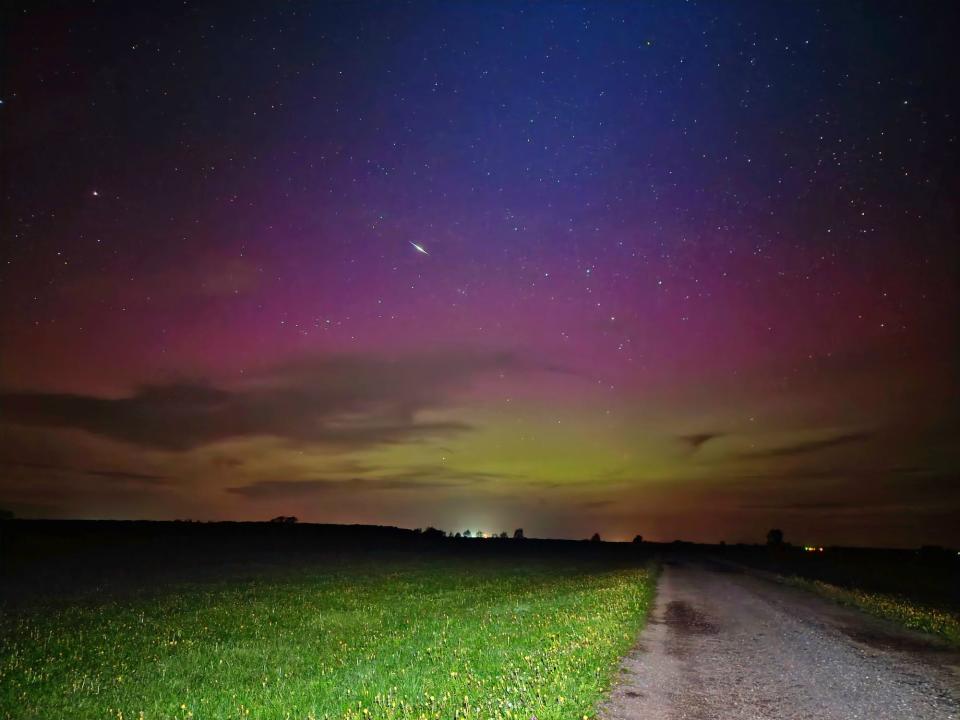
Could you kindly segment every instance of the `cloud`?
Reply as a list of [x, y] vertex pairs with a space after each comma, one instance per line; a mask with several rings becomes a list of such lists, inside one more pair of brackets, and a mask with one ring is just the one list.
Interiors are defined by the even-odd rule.
[[949, 510], [944, 505], [944, 501], [929, 498], [897, 497], [890, 497], [867, 500], [855, 499], [832, 501], [808, 501], [743, 504], [739, 506], [743, 509], [754, 510], [771, 510], [789, 513], [833, 513], [850, 512], [858, 514], [868, 511], [893, 510], [913, 511], [926, 509], [931, 510]]
[[611, 500], [597, 500], [595, 501], [589, 501], [581, 503], [580, 507], [587, 510], [599, 509], [610, 506], [616, 504]]
[[120, 470], [81, 468], [45, 463], [10, 461], [0, 461], [0, 464], [10, 467], [15, 467], [53, 472], [65, 472], [105, 478], [120, 481], [131, 481], [149, 484], [164, 484], [169, 480], [168, 476]]
[[391, 360], [370, 356], [339, 356], [310, 359], [256, 374], [237, 387], [223, 388], [204, 383], [176, 383], [144, 386], [128, 397], [112, 398], [75, 394], [24, 392], [0, 393], [0, 420], [24, 425], [75, 428], [126, 443], [163, 450], [186, 450], [232, 438], [271, 436], [295, 442], [316, 443], [351, 450], [467, 431], [470, 425], [455, 421], [423, 421], [422, 412], [448, 407], [455, 393], [484, 373], [508, 369], [522, 371], [545, 370], [505, 353], [441, 352]]
[[587, 486], [593, 486], [602, 483], [608, 488], [617, 485], [621, 485], [628, 484], [629, 481], [620, 480], [607, 482], [606, 476], [602, 476], [587, 479], [573, 480], [547, 480], [529, 479], [522, 483], [528, 487], [549, 490], [567, 488], [577, 488]]
[[677, 436], [678, 440], [690, 446], [691, 452], [695, 452], [700, 449], [703, 445], [712, 440], [723, 436], [725, 433], [701, 433], [697, 434], [690, 434]]
[[873, 437], [873, 433], [863, 432], [839, 434], [832, 437], [818, 440], [802, 442], [784, 446], [742, 453], [740, 458], [774, 458], [801, 455], [839, 446], [865, 441]]
[[812, 501], [806, 502], [766, 503], [744, 504], [739, 506], [744, 509], [785, 510], [800, 511], [814, 511], [844, 509], [855, 507], [863, 507], [867, 503], [859, 503], [840, 501]]
[[140, 481], [148, 483], [161, 483], [167, 480], [167, 476], [124, 471], [108, 470], [95, 470], [90, 469], [81, 471], [87, 475], [120, 480], [129, 480]]
[[210, 462], [214, 467], [223, 468], [233, 468], [242, 467], [245, 463], [244, 459], [230, 456], [217, 456], [212, 458]]
[[491, 473], [473, 472], [459, 472], [440, 467], [417, 467], [388, 475], [366, 478], [319, 478], [300, 480], [273, 480], [259, 481], [248, 485], [227, 488], [227, 492], [248, 498], [262, 500], [295, 497], [343, 491], [354, 492], [368, 490], [428, 490], [471, 486], [496, 479], [503, 479], [509, 476]]
[[[769, 497], [742, 503], [739, 507], [750, 510], [772, 510], [802, 513], [861, 512], [869, 510], [927, 510], [955, 508], [960, 500], [960, 473], [916, 466], [895, 466], [857, 469], [837, 469], [823, 475], [834, 479], [829, 483], [797, 483], [792, 480], [816, 478], [809, 473], [775, 475], [778, 480], [788, 479], [788, 483], [779, 483], [781, 493], [786, 491], [787, 497]], [[862, 490], [865, 486], [871, 489], [866, 495]], [[762, 491], [760, 486], [753, 487]]]

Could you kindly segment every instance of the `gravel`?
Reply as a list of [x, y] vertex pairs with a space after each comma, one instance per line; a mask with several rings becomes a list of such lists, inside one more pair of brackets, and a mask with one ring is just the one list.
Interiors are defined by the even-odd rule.
[[960, 718], [960, 654], [934, 638], [905, 630], [806, 592], [707, 562], [671, 561], [663, 568], [655, 609], [635, 648], [623, 661], [618, 679], [599, 715], [603, 720], [756, 719], [918, 720]]

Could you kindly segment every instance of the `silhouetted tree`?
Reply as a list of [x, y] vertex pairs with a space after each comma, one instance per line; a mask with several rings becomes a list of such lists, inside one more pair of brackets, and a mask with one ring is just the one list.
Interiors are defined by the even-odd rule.
[[[298, 522], [298, 518], [294, 516], [278, 516], [270, 520], [271, 523], [293, 524]], [[191, 522], [188, 518], [185, 522]]]
[[446, 533], [441, 530], [431, 526], [428, 526], [422, 533], [424, 538], [435, 540], [441, 539], [446, 537]]
[[467, 538], [471, 538], [472, 534], [470, 530], [468, 529], [463, 532], [463, 533], [462, 537]]
[[525, 539], [524, 532], [522, 528], [517, 528], [513, 534], [513, 540], [520, 540]]
[[456, 538], [460, 538], [462, 537], [460, 532], [456, 532], [454, 536]]
[[0, 508], [0, 520], [9, 520], [14, 518], [15, 516], [13, 512], [4, 508]]
[[636, 544], [640, 544], [644, 541], [642, 535], [637, 534], [634, 538], [632, 542]]
[[767, 546], [779, 546], [783, 544], [783, 532], [779, 529], [775, 528], [768, 531], [767, 536]]
[[601, 542], [601, 538], [599, 534], [600, 533], [594, 533], [590, 539], [591, 542], [597, 542], [597, 543]]

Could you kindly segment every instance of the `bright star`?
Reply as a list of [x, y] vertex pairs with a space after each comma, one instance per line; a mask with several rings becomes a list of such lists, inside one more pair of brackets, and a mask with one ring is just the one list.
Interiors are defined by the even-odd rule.
[[420, 245], [411, 241], [409, 241], [412, 246], [419, 252], [425, 255], [429, 255], [429, 253]]

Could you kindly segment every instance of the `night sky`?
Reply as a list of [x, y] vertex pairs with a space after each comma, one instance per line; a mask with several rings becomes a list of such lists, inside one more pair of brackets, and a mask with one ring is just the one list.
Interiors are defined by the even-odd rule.
[[308, 521], [524, 531], [533, 536], [762, 541], [771, 526], [796, 543], [897, 545], [960, 544], [960, 322], [957, 19], [950, 3], [718, 2], [583, 3], [75, 2], [8, 8], [2, 22], [0, 93], [0, 505], [23, 517], [261, 519], [284, 513]]

